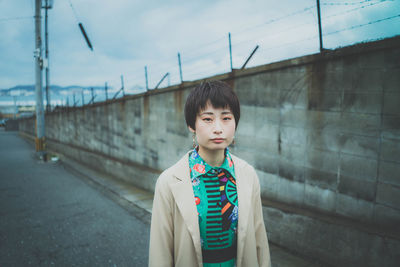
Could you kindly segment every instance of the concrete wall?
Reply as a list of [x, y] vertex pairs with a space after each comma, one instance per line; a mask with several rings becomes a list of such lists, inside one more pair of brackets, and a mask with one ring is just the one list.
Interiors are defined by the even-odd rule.
[[[314, 256], [338, 265], [361, 262], [366, 266], [378, 266], [376, 261], [359, 254], [359, 245], [350, 246], [346, 253], [330, 256], [328, 248], [316, 243], [308, 242], [306, 237], [313, 239], [311, 232], [304, 235], [304, 242], [293, 242], [293, 233], [285, 232], [276, 220], [280, 218], [296, 218], [288, 221], [287, 227], [298, 227], [313, 228], [312, 224], [300, 224], [297, 216], [303, 216], [302, 223], [313, 217], [312, 222], [326, 222], [325, 218], [330, 217], [328, 225], [320, 228], [321, 233], [328, 231], [325, 238], [331, 247], [341, 243], [335, 239], [340, 231], [347, 238], [353, 235], [337, 229], [355, 229], [370, 237], [387, 240], [376, 242], [371, 239], [369, 243], [380, 249], [387, 247], [390, 255], [400, 250], [400, 83], [400, 37], [367, 43], [239, 71], [211, 78], [228, 81], [237, 93], [241, 102], [242, 115], [236, 135], [236, 145], [232, 148], [233, 152], [255, 166], [260, 178], [263, 201], [270, 207], [265, 210], [267, 226], [271, 225], [271, 237], [272, 241], [301, 253]], [[153, 190], [158, 173], [172, 164], [191, 148], [191, 137], [184, 122], [183, 108], [186, 97], [198, 81], [104, 103], [52, 113], [46, 116], [46, 135], [50, 146], [88, 165], [112, 174], [146, 189]], [[22, 120], [20, 130], [33, 134], [33, 120]], [[398, 254], [388, 258], [385, 265], [389, 266], [400, 259]], [[271, 210], [280, 205], [291, 207], [290, 211], [277, 209], [289, 216]], [[332, 224], [339, 227], [333, 231]]]

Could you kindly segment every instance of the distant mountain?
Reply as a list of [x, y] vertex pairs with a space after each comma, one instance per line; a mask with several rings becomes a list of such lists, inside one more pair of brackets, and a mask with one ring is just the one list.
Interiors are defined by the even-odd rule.
[[[11, 88], [5, 89], [0, 89], [0, 96], [24, 95], [32, 95], [35, 91], [35, 85], [18, 85]], [[95, 91], [100, 90], [104, 90], [104, 87], [96, 86], [90, 87], [86, 87], [75, 85], [68, 86], [64, 87], [56, 85], [51, 85], [50, 87], [50, 91], [54, 94], [64, 94], [68, 92], [71, 92], [79, 90], [80, 92], [83, 88], [84, 91], [90, 91], [92, 87]]]
[[[95, 94], [100, 95], [105, 94], [104, 86], [95, 86], [91, 87], [89, 86], [85, 86], [73, 85], [64, 87], [56, 85], [51, 85], [50, 88], [51, 95], [61, 95], [63, 96], [77, 94], [81, 94], [82, 90], [84, 91], [84, 94], [90, 94], [92, 87]], [[18, 85], [11, 88], [4, 89], [0, 89], [0, 96], [6, 97], [17, 96], [33, 96], [35, 92], [35, 85]], [[145, 91], [144, 87], [137, 85], [130, 87], [125, 89], [125, 94], [134, 94], [141, 93]], [[111, 94], [117, 92], [120, 88], [109, 87], [108, 90]], [[43, 94], [45, 94], [45, 90], [43, 90]]]

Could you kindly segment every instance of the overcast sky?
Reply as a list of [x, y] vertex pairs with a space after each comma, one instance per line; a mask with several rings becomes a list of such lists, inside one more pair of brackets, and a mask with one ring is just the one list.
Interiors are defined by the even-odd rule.
[[[248, 0], [193, 1], [187, 0], [150, 0], [146, 1], [130, 0], [115, 0], [111, 1], [99, 0], [54, 0], [54, 5], [49, 14], [50, 83], [62, 86], [74, 85], [89, 86], [104, 85], [105, 81], [111, 86], [120, 87], [120, 74], [124, 75], [126, 87], [145, 86], [144, 65], [148, 65], [149, 87], [153, 88], [167, 71], [171, 75], [162, 85], [180, 83], [177, 54], [181, 53], [184, 80], [193, 80], [230, 71], [228, 40], [228, 32], [232, 33], [233, 67], [239, 69], [256, 45], [261, 46], [247, 66], [249, 67], [318, 52], [319, 48], [316, 4], [316, 0]], [[400, 0], [321, 0], [321, 9], [324, 47], [331, 49], [364, 41], [400, 35]], [[34, 0], [0, 0], [0, 89], [20, 85], [34, 84], [34, 60], [33, 56], [34, 44]], [[90, 51], [78, 27], [78, 21], [83, 24], [95, 50]]]

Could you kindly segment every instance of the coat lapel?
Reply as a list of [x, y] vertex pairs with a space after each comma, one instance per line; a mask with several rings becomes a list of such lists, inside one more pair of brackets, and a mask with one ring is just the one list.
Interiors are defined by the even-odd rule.
[[200, 235], [198, 221], [197, 209], [195, 205], [194, 196], [192, 185], [190, 178], [188, 157], [187, 153], [176, 165], [175, 171], [173, 175], [176, 179], [175, 183], [171, 184], [171, 190], [174, 197], [175, 201], [187, 227], [192, 239], [195, 249], [199, 266], [202, 262]]
[[246, 172], [242, 161], [236, 157], [232, 155], [232, 157], [234, 164], [236, 178], [238, 199], [238, 211], [239, 215], [238, 219], [237, 248], [237, 266], [241, 266], [241, 263], [243, 255], [244, 246], [244, 242], [246, 235], [248, 224], [249, 213], [251, 208], [252, 190], [251, 184], [247, 181]]

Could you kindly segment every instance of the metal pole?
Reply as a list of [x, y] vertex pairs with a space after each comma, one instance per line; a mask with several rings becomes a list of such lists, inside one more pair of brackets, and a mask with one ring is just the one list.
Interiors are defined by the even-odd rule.
[[230, 59], [230, 63], [231, 71], [233, 71], [232, 57], [232, 53], [231, 40], [231, 36], [230, 31], [228, 35], [229, 41], [229, 45]]
[[125, 95], [124, 88], [124, 84], [123, 75], [121, 75], [121, 87], [123, 94], [124, 97]]
[[17, 103], [16, 105], [17, 100], [16, 102], [17, 96], [13, 96], [14, 106], [14, 115], [13, 117], [15, 120], [18, 112]]
[[83, 35], [87, 43], [87, 44], [91, 51], [93, 51], [93, 48], [88, 36], [86, 33], [86, 32], [82, 24], [83, 23], [78, 23], [79, 29], [80, 27], [81, 32]]
[[94, 103], [94, 95], [93, 88], [92, 86], [91, 88], [91, 94], [92, 98], [91, 101], [93, 101], [92, 103]]
[[321, 17], [320, 6], [320, 2], [321, 1], [317, 0], [317, 7], [318, 19], [319, 35], [320, 52], [324, 51], [323, 50], [323, 45], [322, 34]]
[[84, 106], [84, 92], [83, 88], [81, 92], [82, 102], [82, 106]]
[[258, 45], [257, 45], [250, 55], [241, 68], [242, 69], [244, 69], [249, 61], [252, 57], [256, 51], [259, 47]]
[[148, 79], [147, 70], [147, 66], [145, 66], [145, 76], [146, 86], [146, 90], [150, 89], [148, 87]]
[[106, 102], [108, 99], [108, 95], [107, 88], [108, 90], [107, 86], [107, 82], [105, 82], [105, 90]]
[[179, 69], [180, 75], [181, 83], [183, 83], [182, 68], [181, 64], [181, 60], [180, 53], [178, 53], [178, 57]]
[[45, 67], [46, 91], [46, 103], [47, 101], [46, 107], [46, 111], [49, 112], [51, 111], [50, 99], [49, 84], [49, 61], [48, 42], [48, 13], [49, 5], [48, 0], [45, 0], [45, 53], [46, 63]]
[[158, 89], [159, 86], [163, 81], [169, 74], [168, 71], [162, 78], [159, 82], [154, 89]]
[[41, 38], [41, 0], [35, 0], [35, 77], [36, 85], [35, 83], [36, 101], [36, 140], [35, 138], [36, 150], [40, 158], [45, 160], [45, 124], [43, 106], [42, 83], [42, 67]]

